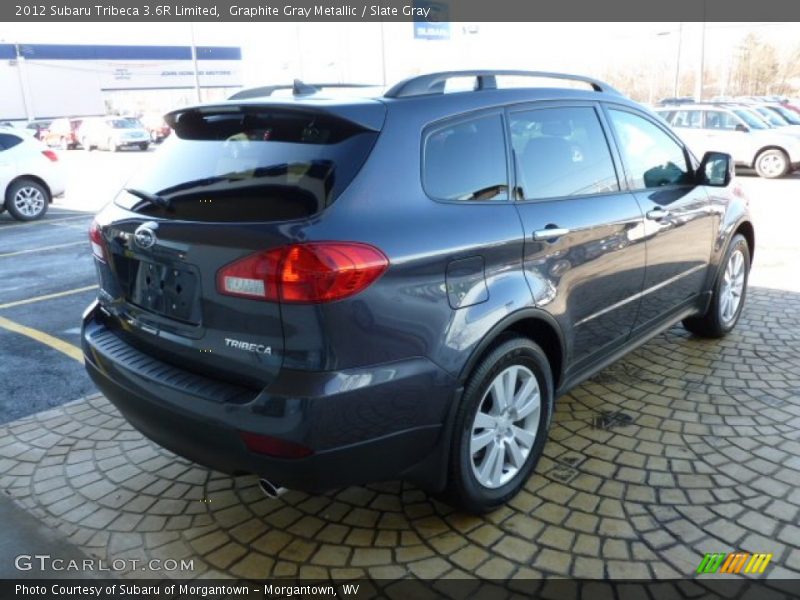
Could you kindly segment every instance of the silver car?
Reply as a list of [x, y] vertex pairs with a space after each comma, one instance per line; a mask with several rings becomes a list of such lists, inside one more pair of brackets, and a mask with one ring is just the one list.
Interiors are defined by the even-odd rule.
[[78, 131], [78, 138], [82, 147], [89, 151], [98, 148], [102, 148], [115, 152], [121, 149], [134, 147], [143, 150], [147, 150], [150, 143], [150, 135], [141, 123], [136, 119], [125, 117], [101, 117], [85, 119]]
[[657, 108], [656, 112], [674, 128], [696, 155], [701, 156], [708, 151], [719, 151], [731, 154], [737, 166], [752, 168], [763, 178], [779, 178], [800, 167], [800, 136], [789, 127], [773, 128], [749, 108], [733, 105], [696, 104]]

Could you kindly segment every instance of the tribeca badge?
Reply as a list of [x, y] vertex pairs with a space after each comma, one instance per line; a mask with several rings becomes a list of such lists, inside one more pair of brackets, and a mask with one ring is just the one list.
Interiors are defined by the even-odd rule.
[[696, 571], [697, 574], [711, 574], [719, 572], [725, 574], [737, 574], [741, 573], [750, 574], [760, 574], [764, 572], [767, 566], [773, 557], [773, 553], [757, 553], [751, 554], [747, 552], [736, 552], [734, 553], [706, 553], [699, 565]]

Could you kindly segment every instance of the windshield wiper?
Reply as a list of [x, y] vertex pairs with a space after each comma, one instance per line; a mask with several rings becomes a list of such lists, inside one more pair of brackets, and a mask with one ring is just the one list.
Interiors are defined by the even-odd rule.
[[158, 195], [134, 188], [124, 188], [124, 191], [130, 194], [157, 206], [167, 209], [171, 208], [170, 200]]

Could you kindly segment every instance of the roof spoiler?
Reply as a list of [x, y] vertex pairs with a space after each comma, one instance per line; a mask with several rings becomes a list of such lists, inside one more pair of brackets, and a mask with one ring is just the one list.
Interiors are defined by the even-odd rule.
[[314, 94], [324, 89], [339, 88], [363, 88], [376, 87], [370, 84], [330, 83], [317, 83], [309, 84], [295, 78], [291, 85], [274, 85], [249, 88], [239, 91], [230, 96], [227, 100], [238, 100], [265, 97], [271, 96], [274, 92], [284, 90], [291, 90], [293, 96], [300, 96]]

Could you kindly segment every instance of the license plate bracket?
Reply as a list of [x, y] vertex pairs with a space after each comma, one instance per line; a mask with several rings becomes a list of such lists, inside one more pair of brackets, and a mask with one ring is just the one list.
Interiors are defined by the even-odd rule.
[[146, 310], [168, 318], [175, 319], [189, 323], [196, 324], [200, 322], [198, 294], [198, 276], [192, 271], [182, 268], [140, 260], [136, 272], [134, 283], [132, 287], [130, 302]]

